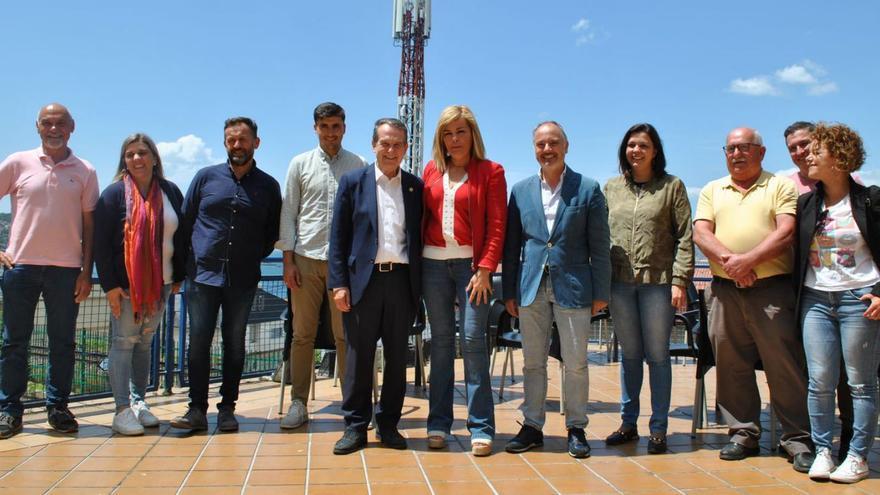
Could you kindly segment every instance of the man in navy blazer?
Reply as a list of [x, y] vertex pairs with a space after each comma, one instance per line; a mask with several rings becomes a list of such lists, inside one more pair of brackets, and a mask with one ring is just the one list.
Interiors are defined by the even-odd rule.
[[587, 363], [587, 344], [591, 317], [607, 307], [610, 290], [610, 239], [605, 198], [597, 182], [574, 171], [564, 163], [569, 141], [561, 126], [553, 121], [539, 124], [533, 134], [536, 158], [541, 167], [539, 173], [518, 183], [513, 188], [508, 205], [508, 220], [502, 272], [503, 294], [508, 312], [519, 318], [523, 341], [524, 367], [524, 422], [519, 434], [506, 445], [507, 452], [519, 453], [543, 445], [547, 375], [546, 367], [552, 326], [555, 320], [559, 332], [562, 357], [565, 364], [564, 394], [569, 455], [579, 458], [589, 457], [590, 449], [584, 433], [589, 382]]
[[333, 289], [333, 301], [342, 312], [347, 352], [343, 387], [343, 410], [346, 426], [345, 434], [335, 445], [333, 454], [347, 454], [355, 452], [367, 445], [366, 431], [372, 416], [373, 369], [377, 340], [382, 338], [385, 362], [381, 400], [376, 411], [377, 438], [390, 448], [406, 449], [406, 441], [397, 430], [406, 388], [405, 375], [409, 333], [421, 293], [421, 254], [422, 181], [399, 167], [407, 149], [407, 129], [398, 119], [384, 118], [375, 122], [372, 141], [376, 159], [376, 164], [344, 174], [339, 182], [334, 208], [328, 257], [328, 287]]

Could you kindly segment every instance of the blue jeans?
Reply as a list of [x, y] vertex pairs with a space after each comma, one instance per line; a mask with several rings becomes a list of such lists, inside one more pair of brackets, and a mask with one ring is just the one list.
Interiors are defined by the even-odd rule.
[[591, 308], [565, 308], [558, 305], [548, 276], [544, 274], [532, 305], [519, 307], [520, 325], [523, 341], [524, 400], [521, 407], [524, 415], [524, 424], [542, 431], [546, 418], [545, 403], [547, 388], [547, 363], [553, 322], [556, 322], [559, 334], [562, 359], [565, 364], [564, 373], [565, 415], [566, 428], [585, 428], [588, 422], [587, 407], [589, 392], [588, 357], [587, 343], [591, 327]]
[[424, 298], [432, 337], [428, 426], [428, 431], [450, 433], [453, 423], [455, 337], [455, 317], [454, 307], [457, 300], [459, 309], [459, 327], [464, 329], [461, 335], [461, 352], [463, 357], [468, 413], [467, 426], [473, 439], [492, 440], [495, 434], [494, 405], [489, 375], [489, 358], [486, 339], [486, 330], [490, 305], [470, 303], [465, 289], [473, 274], [471, 270], [472, 259], [441, 260], [423, 259], [423, 276]]
[[206, 412], [208, 405], [208, 389], [211, 366], [211, 347], [218, 319], [218, 312], [221, 308], [223, 315], [221, 326], [223, 355], [222, 360], [222, 384], [220, 389], [221, 401], [218, 405], [218, 409], [234, 410], [239, 393], [239, 386], [245, 359], [245, 338], [247, 325], [257, 287], [241, 288], [211, 286], [187, 280], [185, 294], [190, 322], [190, 342], [188, 353], [190, 407]]
[[164, 310], [172, 285], [165, 285], [162, 290], [162, 298], [159, 302], [157, 313], [139, 324], [135, 323], [133, 310], [129, 299], [122, 299], [120, 319], [110, 315], [111, 331], [110, 365], [109, 374], [111, 387], [117, 409], [138, 401], [143, 401], [148, 383], [151, 361], [151, 349], [156, 331], [164, 315]]
[[665, 434], [667, 430], [672, 382], [669, 345], [674, 313], [671, 303], [671, 286], [667, 284], [634, 284], [613, 282], [611, 292], [610, 310], [615, 333], [622, 348], [621, 385], [622, 424], [635, 427], [640, 411], [640, 394], [643, 381], [643, 362], [647, 360], [650, 376], [651, 403], [652, 411], [649, 427], [652, 434]]
[[873, 442], [878, 416], [878, 352], [880, 348], [880, 322], [863, 317], [867, 304], [859, 300], [861, 296], [870, 293], [871, 287], [852, 290], [829, 292], [815, 290], [804, 287], [803, 292], [801, 314], [804, 344], [809, 375], [808, 388], [808, 407], [813, 441], [817, 447], [831, 448], [833, 436], [835, 390], [838, 383], [841, 355], [845, 366], [853, 404], [853, 435], [849, 451], [866, 459]]
[[28, 374], [28, 354], [38, 300], [42, 294], [45, 306], [49, 356], [46, 372], [46, 402], [48, 407], [65, 406], [71, 392], [75, 352], [75, 332], [79, 306], [74, 300], [75, 281], [82, 271], [78, 268], [18, 264], [11, 269], [4, 269], [2, 277], [3, 309], [3, 343], [0, 349], [0, 410], [20, 418], [23, 413], [22, 397], [27, 390]]

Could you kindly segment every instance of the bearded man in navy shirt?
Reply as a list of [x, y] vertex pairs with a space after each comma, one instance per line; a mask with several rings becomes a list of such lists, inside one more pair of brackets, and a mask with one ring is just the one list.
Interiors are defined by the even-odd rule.
[[222, 308], [221, 332], [223, 345], [221, 401], [218, 405], [217, 425], [220, 431], [237, 431], [238, 423], [234, 414], [245, 357], [245, 337], [247, 324], [260, 276], [260, 262], [271, 253], [278, 238], [281, 203], [280, 187], [277, 181], [255, 166], [254, 153], [260, 143], [255, 122], [246, 116], [227, 119], [224, 126], [225, 145], [228, 155], [227, 162], [205, 168], [199, 171], [191, 183], [184, 202], [182, 228], [191, 234], [191, 247], [187, 260], [187, 279], [185, 294], [190, 322], [190, 344], [187, 356], [190, 386], [188, 412], [170, 422], [172, 427], [195, 431], [207, 429], [208, 388], [210, 369], [210, 349], [217, 324], [218, 312]]

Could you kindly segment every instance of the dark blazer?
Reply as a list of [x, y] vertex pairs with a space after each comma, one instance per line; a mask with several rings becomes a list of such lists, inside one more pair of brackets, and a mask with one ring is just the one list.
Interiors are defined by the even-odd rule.
[[[113, 183], [102, 192], [94, 212], [95, 231], [93, 252], [100, 283], [105, 292], [118, 287], [126, 289], [130, 286], [125, 268], [123, 231], [126, 213], [124, 181], [118, 181]], [[185, 277], [185, 262], [189, 235], [179, 226], [173, 237], [174, 250], [172, 261], [174, 282], [181, 282]], [[183, 225], [182, 207], [183, 201], [182, 193], [175, 184], [159, 177], [159, 185], [169, 200], [178, 218], [179, 225]]]
[[[345, 173], [340, 179], [335, 200], [328, 257], [328, 288], [349, 288], [352, 305], [358, 304], [373, 272], [378, 245], [376, 179], [376, 167], [372, 165]], [[401, 170], [410, 282], [411, 297], [414, 305], [418, 302], [422, 292], [421, 275], [422, 240], [421, 235], [423, 183], [416, 176]]]
[[548, 231], [542, 202], [540, 178], [536, 173], [513, 186], [508, 207], [508, 219], [502, 271], [503, 296], [505, 300], [515, 299], [520, 306], [529, 306], [534, 300], [543, 275], [544, 266], [548, 265], [550, 280], [556, 301], [563, 308], [589, 308], [594, 300], [609, 301], [611, 273], [610, 254], [610, 238], [607, 207], [604, 196], [597, 182], [578, 173], [566, 166], [556, 218], [552, 231]]
[[[822, 184], [818, 183], [816, 190], [803, 194], [798, 198], [793, 277], [793, 282], [797, 297], [796, 315], [800, 322], [800, 307], [803, 285], [808, 268], [810, 246], [818, 226], [817, 221], [821, 211], [823, 194]], [[880, 267], [880, 188], [873, 186], [867, 187], [857, 183], [850, 178], [850, 199], [853, 215], [860, 232], [868, 245], [875, 263]], [[880, 297], [880, 282], [872, 288], [872, 294]]]

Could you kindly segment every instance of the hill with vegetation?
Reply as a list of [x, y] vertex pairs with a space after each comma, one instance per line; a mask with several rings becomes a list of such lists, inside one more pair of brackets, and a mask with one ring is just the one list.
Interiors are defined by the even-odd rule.
[[0, 249], [5, 249], [8, 244], [8, 240], [10, 227], [11, 223], [11, 213], [0, 213]]

